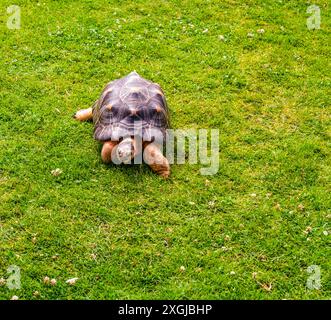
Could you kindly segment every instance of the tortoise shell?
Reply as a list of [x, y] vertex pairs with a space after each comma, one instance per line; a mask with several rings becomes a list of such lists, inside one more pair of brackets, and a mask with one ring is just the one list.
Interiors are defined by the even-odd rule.
[[169, 113], [164, 93], [159, 85], [143, 78], [135, 72], [132, 72], [124, 77], [110, 82], [104, 89], [100, 97], [93, 107], [94, 139], [101, 141], [114, 140], [116, 141], [124, 137], [129, 136], [140, 135], [144, 141], [151, 141], [158, 133], [164, 140], [166, 130], [169, 126]]

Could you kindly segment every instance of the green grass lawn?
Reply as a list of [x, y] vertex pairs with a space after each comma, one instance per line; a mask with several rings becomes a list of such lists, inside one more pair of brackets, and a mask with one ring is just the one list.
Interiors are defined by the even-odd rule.
[[[0, 245], [0, 278], [8, 278], [7, 268], [13, 264], [21, 269], [21, 290], [9, 290], [4, 283], [0, 288], [0, 299], [10, 299], [14, 294], [23, 299], [331, 299], [330, 200], [330, 105], [331, 83], [330, 51], [331, 9], [327, 0], [305, 1], [265, 0], [103, 1], [99, 0], [55, 1], [0, 0], [0, 7]], [[171, 177], [166, 181], [152, 173], [146, 165], [126, 166], [106, 166], [100, 159], [100, 145], [92, 138], [93, 124], [75, 122], [71, 116], [77, 109], [89, 107], [97, 98], [106, 83], [134, 71], [163, 86], [170, 108], [173, 128], [218, 128], [220, 132], [220, 168], [215, 176], [200, 175], [201, 165], [173, 164]], [[307, 7], [313, 3], [321, 8], [321, 30], [307, 30]], [[6, 27], [8, 6], [13, 4], [21, 6], [21, 29], [11, 30]], [[321, 289], [312, 291], [306, 287], [309, 265], [318, 265], [321, 271]], [[43, 284], [44, 276], [57, 279], [56, 286]], [[73, 277], [80, 278], [72, 287], [64, 282]], [[63, 171], [58, 177], [50, 174], [56, 167]]]

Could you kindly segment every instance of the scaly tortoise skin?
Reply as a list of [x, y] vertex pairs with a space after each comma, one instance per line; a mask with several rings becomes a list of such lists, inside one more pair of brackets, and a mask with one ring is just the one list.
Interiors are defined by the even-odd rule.
[[94, 138], [99, 141], [118, 140], [125, 132], [128, 135], [134, 135], [134, 123], [139, 123], [138, 127], [142, 130], [143, 140], [150, 140], [152, 134], [150, 129], [158, 129], [164, 136], [166, 128], [169, 128], [169, 114], [166, 100], [163, 91], [159, 85], [143, 78], [135, 72], [131, 72], [130, 74], [120, 79], [110, 82], [105, 88], [93, 108]]
[[[102, 92], [99, 98], [94, 104], [92, 108], [80, 110], [74, 115], [76, 119], [82, 121], [93, 119], [94, 127], [94, 138], [104, 144], [101, 153], [102, 160], [106, 163], [112, 162], [121, 163], [114, 160], [122, 159], [125, 164], [127, 160], [131, 161], [139, 152], [143, 152], [144, 161], [157, 173], [164, 177], [168, 177], [170, 173], [170, 167], [168, 161], [163, 155], [160, 149], [160, 139], [165, 140], [166, 136], [166, 131], [169, 127], [169, 112], [166, 100], [163, 91], [159, 85], [143, 78], [139, 74], [134, 71], [124, 77], [108, 83]], [[139, 149], [137, 141], [138, 138], [142, 140]]]

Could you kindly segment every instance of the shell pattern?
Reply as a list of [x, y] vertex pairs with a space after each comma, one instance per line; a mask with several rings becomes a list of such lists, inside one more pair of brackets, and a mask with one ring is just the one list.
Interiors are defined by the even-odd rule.
[[113, 81], [107, 84], [100, 97], [96, 102], [93, 107], [94, 137], [96, 140], [103, 141], [111, 140], [116, 141], [124, 137], [140, 135], [144, 141], [150, 141], [157, 135], [165, 139], [166, 130], [169, 126], [169, 112], [163, 91], [159, 85], [143, 78], [137, 72], [132, 72], [125, 77]]

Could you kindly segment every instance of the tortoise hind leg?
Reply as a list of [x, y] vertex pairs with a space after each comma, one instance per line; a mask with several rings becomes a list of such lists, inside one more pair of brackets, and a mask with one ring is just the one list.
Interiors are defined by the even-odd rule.
[[144, 161], [150, 166], [153, 171], [165, 178], [169, 178], [168, 177], [170, 173], [170, 166], [168, 161], [166, 157], [164, 157], [158, 145], [154, 143], [149, 143], [151, 144], [145, 145], [144, 152]]
[[73, 117], [75, 117], [73, 118], [80, 121], [84, 121], [91, 120], [93, 118], [92, 111], [92, 107], [90, 108], [84, 109], [77, 111]]

